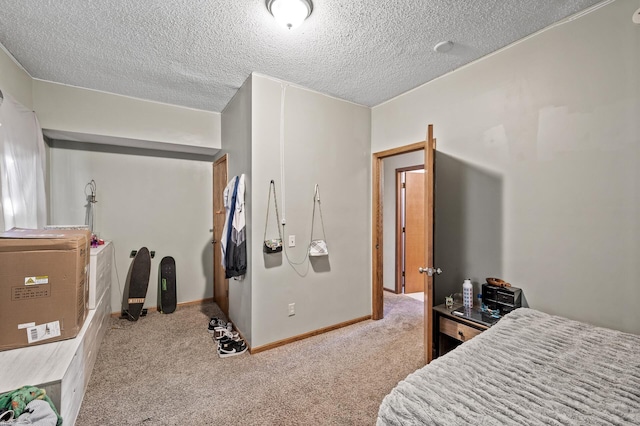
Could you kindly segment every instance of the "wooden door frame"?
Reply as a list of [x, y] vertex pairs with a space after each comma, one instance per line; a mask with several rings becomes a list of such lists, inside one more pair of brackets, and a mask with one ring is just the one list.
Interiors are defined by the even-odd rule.
[[[425, 156], [424, 160], [425, 174], [425, 197], [426, 205], [425, 212], [430, 212], [425, 218], [425, 267], [430, 268], [435, 268], [434, 257], [434, 241], [435, 237], [434, 232], [435, 226], [435, 206], [434, 202], [436, 185], [435, 166], [436, 140], [433, 136], [433, 126], [429, 124], [425, 144]], [[424, 306], [424, 342], [425, 364], [429, 364], [433, 358], [433, 312], [434, 286], [434, 276], [425, 273]], [[433, 188], [430, 192], [429, 187]]]
[[399, 168], [395, 169], [396, 177], [396, 234], [396, 250], [395, 257], [396, 255], [395, 264], [396, 271], [395, 278], [396, 278], [395, 287], [396, 294], [403, 294], [404, 292], [401, 285], [403, 269], [401, 265], [401, 261], [404, 251], [401, 240], [399, 237], [402, 233], [402, 229], [400, 217], [401, 213], [401, 195], [402, 183], [399, 178], [400, 173], [420, 170], [424, 170], [424, 164]]
[[377, 320], [382, 319], [384, 314], [383, 309], [383, 218], [383, 175], [382, 171], [384, 159], [390, 157], [402, 154], [425, 150], [426, 144], [426, 140], [408, 145], [379, 152], [373, 154], [373, 160], [372, 169], [373, 173], [372, 212], [373, 210], [372, 227], [372, 319]]
[[[228, 154], [226, 153], [214, 161], [212, 166], [214, 179], [215, 177], [215, 168], [221, 163], [226, 162], [225, 179], [228, 179]], [[229, 304], [228, 285], [228, 281], [226, 278], [223, 284], [224, 289], [225, 288], [226, 306], [227, 308], [225, 313], [223, 307], [220, 307], [224, 314], [228, 317], [229, 313]], [[213, 196], [212, 210], [213, 216], [213, 231], [214, 229], [213, 240], [216, 241], [215, 218], [216, 213], [213, 207], [213, 203], [215, 203], [215, 182], [212, 189], [214, 191]], [[215, 252], [213, 260], [214, 263], [213, 268], [213, 283], [214, 301], [216, 301], [216, 291], [215, 293], [216, 285], [216, 276], [215, 269], [216, 271]], [[218, 244], [214, 244], [214, 250], [219, 250], [220, 241], [218, 241]], [[224, 182], [223, 189], [224, 193], [224, 188], [228, 182]], [[222, 267], [219, 264], [218, 267]]]

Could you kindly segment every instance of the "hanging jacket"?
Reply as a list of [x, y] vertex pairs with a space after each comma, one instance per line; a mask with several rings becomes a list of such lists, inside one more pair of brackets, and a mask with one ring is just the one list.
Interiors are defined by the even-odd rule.
[[229, 234], [230, 222], [232, 219], [232, 217], [235, 213], [235, 209], [232, 211], [230, 207], [232, 200], [231, 200], [233, 192], [236, 187], [237, 176], [234, 176], [228, 183], [224, 190], [223, 195], [223, 200], [225, 211], [225, 219], [224, 226], [222, 231], [220, 243], [221, 251], [221, 264], [226, 271], [226, 249], [228, 242], [229, 238]]
[[224, 190], [224, 203], [226, 214], [225, 225], [223, 229], [221, 245], [222, 255], [222, 265], [225, 269], [225, 278], [231, 278], [245, 275], [247, 267], [246, 238], [246, 228], [245, 205], [245, 177], [243, 173], [240, 177], [234, 176]]

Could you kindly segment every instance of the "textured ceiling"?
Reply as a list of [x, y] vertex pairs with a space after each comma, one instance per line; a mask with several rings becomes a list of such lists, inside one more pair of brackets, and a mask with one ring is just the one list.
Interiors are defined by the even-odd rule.
[[[291, 31], [280, 28], [266, 9], [264, 0], [0, 0], [0, 42], [34, 78], [217, 112], [221, 111], [251, 72], [258, 72], [363, 105], [374, 106], [526, 36], [559, 20], [595, 4], [599, 0], [399, 0], [383, 1], [361, 0], [314, 0], [314, 12], [301, 27]], [[444, 39], [455, 42], [454, 48], [446, 53], [434, 53], [433, 46]]]

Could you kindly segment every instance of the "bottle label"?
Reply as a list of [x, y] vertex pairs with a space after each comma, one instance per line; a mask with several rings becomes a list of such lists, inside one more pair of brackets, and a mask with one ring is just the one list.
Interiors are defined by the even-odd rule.
[[463, 306], [466, 308], [472, 308], [473, 306], [473, 298], [472, 293], [473, 295], [472, 289], [468, 289], [466, 288], [464, 289], [463, 290]]

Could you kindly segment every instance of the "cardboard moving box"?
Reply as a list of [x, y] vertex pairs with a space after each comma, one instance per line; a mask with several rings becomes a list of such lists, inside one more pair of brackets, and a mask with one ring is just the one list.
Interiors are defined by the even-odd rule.
[[15, 228], [0, 235], [0, 350], [5, 350], [62, 340], [75, 337], [82, 327], [87, 313], [87, 302], [89, 263], [90, 232], [82, 230], [37, 230]]

